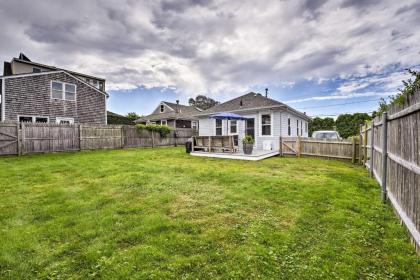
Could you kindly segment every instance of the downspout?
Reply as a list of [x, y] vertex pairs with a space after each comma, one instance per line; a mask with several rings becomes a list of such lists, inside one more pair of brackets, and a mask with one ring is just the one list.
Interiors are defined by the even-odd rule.
[[5, 120], [5, 92], [6, 90], [5, 91], [6, 84], [5, 86], [6, 79], [4, 78], [2, 78], [2, 84], [1, 101], [1, 121], [4, 122]]

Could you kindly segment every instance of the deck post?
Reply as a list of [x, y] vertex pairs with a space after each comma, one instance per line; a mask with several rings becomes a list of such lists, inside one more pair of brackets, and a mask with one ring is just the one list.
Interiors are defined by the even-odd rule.
[[370, 153], [370, 176], [373, 177], [374, 173], [374, 119], [371, 124], [371, 130]]
[[208, 139], [209, 140], [208, 143], [208, 152], [211, 152], [211, 136], [209, 136]]
[[384, 112], [382, 116], [382, 145], [382, 167], [381, 194], [382, 202], [386, 203], [387, 197], [387, 146], [387, 112]]

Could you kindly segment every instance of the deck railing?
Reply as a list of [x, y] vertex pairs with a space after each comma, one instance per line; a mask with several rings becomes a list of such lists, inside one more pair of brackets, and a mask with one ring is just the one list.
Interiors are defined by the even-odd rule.
[[194, 139], [192, 147], [192, 151], [219, 152], [229, 152], [233, 153], [237, 150], [237, 146], [235, 146], [234, 136], [230, 135], [231, 136], [194, 136], [193, 139]]

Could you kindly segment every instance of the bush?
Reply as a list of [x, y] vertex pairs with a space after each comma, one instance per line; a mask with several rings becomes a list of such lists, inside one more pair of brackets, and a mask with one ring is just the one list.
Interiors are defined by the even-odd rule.
[[159, 133], [161, 137], [165, 138], [170, 132], [171, 131], [168, 125], [157, 125], [151, 124], [145, 125], [141, 124], [137, 124], [136, 127], [139, 130], [146, 130]]
[[252, 137], [253, 136], [248, 135], [246, 136], [242, 139], [242, 143], [245, 144], [254, 144], [255, 141], [254, 140]]

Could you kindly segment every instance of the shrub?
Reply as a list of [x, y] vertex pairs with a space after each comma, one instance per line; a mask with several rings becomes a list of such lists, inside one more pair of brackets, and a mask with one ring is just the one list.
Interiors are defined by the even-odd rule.
[[136, 127], [139, 130], [146, 130], [159, 133], [161, 137], [165, 138], [170, 132], [170, 130], [169, 126], [165, 125], [157, 125], [151, 124], [145, 125], [141, 124], [137, 124]]
[[254, 140], [252, 137], [253, 136], [248, 135], [246, 136], [242, 139], [242, 143], [245, 144], [254, 144], [255, 141]]

